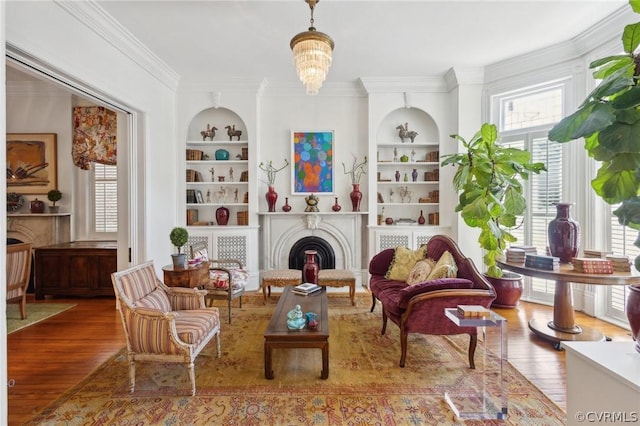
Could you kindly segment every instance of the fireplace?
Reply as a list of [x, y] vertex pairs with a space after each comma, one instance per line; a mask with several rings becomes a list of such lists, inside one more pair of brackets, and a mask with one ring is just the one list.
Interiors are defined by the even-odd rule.
[[308, 236], [300, 239], [293, 245], [289, 253], [289, 269], [297, 269], [302, 270], [305, 263], [305, 250], [313, 250], [317, 252], [316, 258], [320, 269], [335, 269], [335, 254], [332, 248], [326, 240], [315, 236]]

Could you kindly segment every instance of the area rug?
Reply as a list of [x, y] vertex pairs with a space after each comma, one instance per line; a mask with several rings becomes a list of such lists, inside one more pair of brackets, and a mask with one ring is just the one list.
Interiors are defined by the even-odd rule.
[[[274, 349], [274, 380], [264, 378], [263, 334], [275, 305], [272, 299], [265, 307], [259, 297], [244, 300], [243, 308], [234, 308], [232, 324], [222, 323], [222, 357], [216, 358], [212, 342], [196, 360], [197, 394], [192, 398], [185, 366], [170, 364], [137, 364], [135, 393], [129, 393], [127, 362], [123, 351], [102, 365], [85, 380], [60, 398], [26, 424], [31, 425], [105, 425], [109, 424], [164, 425], [437, 425], [463, 424], [564, 425], [565, 413], [511, 365], [504, 370], [508, 385], [508, 415], [506, 420], [477, 420], [460, 422], [446, 403], [443, 395], [469, 381], [478, 382], [482, 378], [480, 369], [470, 370], [467, 363], [468, 336], [432, 336], [410, 335], [406, 368], [399, 368], [400, 346], [398, 328], [391, 323], [384, 337], [380, 334], [381, 318], [379, 305], [373, 313], [369, 312], [370, 299], [359, 296], [357, 306], [352, 307], [347, 297], [329, 297], [330, 332], [330, 371], [328, 380], [320, 380], [321, 352], [315, 349]], [[475, 360], [483, 358], [480, 347]]]
[[27, 303], [27, 318], [23, 320], [20, 315], [19, 304], [7, 304], [6, 308], [7, 328], [7, 334], [11, 333], [49, 318], [76, 306], [75, 304], [61, 303]]

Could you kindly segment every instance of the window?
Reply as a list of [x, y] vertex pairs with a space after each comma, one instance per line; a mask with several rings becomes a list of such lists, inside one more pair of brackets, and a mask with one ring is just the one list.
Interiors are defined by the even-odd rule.
[[117, 166], [94, 163], [92, 168], [93, 172], [93, 217], [94, 219], [93, 232], [100, 234], [103, 233], [116, 233], [118, 229], [117, 214], [118, 210], [117, 187]]
[[[501, 138], [501, 142], [506, 145], [526, 150], [531, 153], [533, 162], [543, 162], [548, 170], [539, 174], [532, 174], [524, 184], [525, 196], [529, 202], [520, 226], [511, 232], [518, 238], [518, 244], [535, 246], [540, 254], [546, 254], [548, 224], [556, 215], [555, 203], [560, 202], [562, 198], [562, 148], [562, 144], [550, 142], [547, 137], [549, 131], [555, 123], [561, 119], [564, 93], [564, 86], [556, 82], [545, 87], [531, 88], [496, 96], [492, 105], [498, 106]], [[556, 283], [541, 279], [526, 277], [524, 295], [527, 299], [552, 302]]]

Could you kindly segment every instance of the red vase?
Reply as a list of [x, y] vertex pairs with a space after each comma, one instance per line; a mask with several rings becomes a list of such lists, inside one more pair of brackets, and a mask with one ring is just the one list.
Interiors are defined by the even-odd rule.
[[418, 219], [418, 222], [420, 225], [424, 225], [426, 221], [424, 215], [423, 217], [423, 212], [421, 209], [420, 214], [420, 215]]
[[305, 263], [303, 267], [302, 274], [303, 281], [307, 283], [312, 283], [317, 284], [318, 280], [319, 266], [316, 260], [317, 250], [305, 250]]
[[556, 203], [557, 215], [553, 220], [549, 222], [548, 229], [549, 250], [552, 256], [557, 257], [564, 263], [569, 263], [578, 254], [580, 242], [580, 225], [575, 220], [571, 218], [570, 211], [571, 203]]
[[30, 212], [33, 213], [43, 213], [44, 211], [44, 202], [36, 198], [36, 199], [30, 202]]
[[626, 286], [629, 291], [626, 303], [626, 313], [631, 329], [632, 337], [635, 342], [635, 347], [636, 351], [640, 352], [640, 286], [634, 285]]
[[341, 210], [341, 207], [338, 203], [338, 197], [335, 197], [335, 203], [332, 207], [332, 210], [335, 212], [337, 212]]
[[278, 195], [273, 185], [268, 185], [268, 191], [265, 196], [268, 204], [268, 211], [271, 212], [276, 212], [275, 207], [278, 196]]
[[360, 210], [360, 203], [362, 198], [362, 194], [359, 189], [360, 185], [359, 183], [354, 183], [352, 192], [350, 193], [350, 197], [352, 204], [352, 211], [357, 212], [361, 211]]
[[227, 225], [229, 218], [229, 209], [223, 206], [219, 207], [216, 211], [216, 220], [218, 224], [219, 225], [223, 226]]
[[288, 197], [285, 197], [285, 203], [282, 207], [282, 209], [284, 212], [288, 212], [291, 211], [291, 207], [288, 203]]

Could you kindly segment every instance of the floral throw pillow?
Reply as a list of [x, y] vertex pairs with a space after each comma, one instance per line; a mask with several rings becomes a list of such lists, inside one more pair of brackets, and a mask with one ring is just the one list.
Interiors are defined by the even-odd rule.
[[435, 265], [427, 278], [427, 282], [428, 281], [441, 278], [453, 278], [457, 276], [458, 269], [453, 257], [449, 251], [445, 251]]
[[426, 281], [432, 270], [435, 265], [434, 261], [430, 259], [425, 259], [417, 262], [413, 268], [410, 272], [408, 277], [406, 281], [408, 285], [412, 285], [420, 283]]
[[393, 260], [384, 278], [391, 280], [396, 280], [406, 282], [410, 272], [418, 261], [426, 258], [426, 245], [424, 245], [415, 251], [405, 247], [398, 246], [395, 251]]

